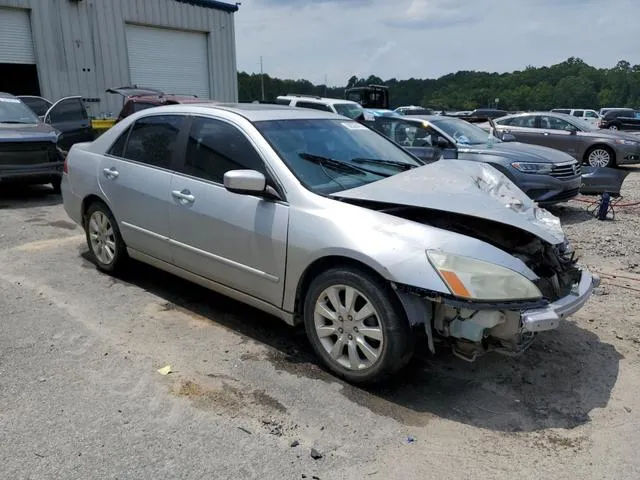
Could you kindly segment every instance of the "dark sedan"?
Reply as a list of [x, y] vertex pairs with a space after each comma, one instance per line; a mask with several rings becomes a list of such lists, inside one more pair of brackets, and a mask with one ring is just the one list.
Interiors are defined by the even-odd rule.
[[553, 149], [519, 143], [507, 137], [503, 141], [485, 132], [475, 125], [460, 119], [444, 116], [399, 117], [393, 116], [377, 116], [364, 123], [390, 138], [424, 161], [431, 162], [441, 159], [459, 159], [487, 163], [503, 173], [531, 198], [542, 204], [552, 204], [567, 201], [578, 194], [581, 183], [581, 165], [569, 155]]
[[600, 129], [619, 130], [640, 130], [640, 114], [632, 109], [613, 109], [606, 112], [602, 117], [598, 125]]
[[[566, 152], [580, 162], [584, 162], [594, 167], [610, 167], [618, 165], [640, 163], [640, 137], [617, 131], [604, 130], [591, 125], [579, 119], [565, 114], [549, 112], [529, 112], [507, 116], [494, 120], [498, 134], [511, 134], [520, 142], [545, 146], [557, 149]], [[484, 123], [483, 128], [488, 131], [491, 127]]]

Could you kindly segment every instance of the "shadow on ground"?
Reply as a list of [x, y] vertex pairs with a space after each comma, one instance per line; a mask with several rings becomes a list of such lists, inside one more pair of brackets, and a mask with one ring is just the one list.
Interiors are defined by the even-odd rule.
[[55, 194], [50, 185], [29, 185], [7, 184], [0, 184], [0, 209], [19, 209], [57, 205], [62, 203], [62, 198], [59, 194]]
[[[601, 342], [597, 336], [571, 322], [564, 322], [559, 330], [541, 334], [536, 343], [521, 357], [513, 358], [490, 354], [470, 365], [446, 352], [433, 357], [425, 354], [426, 346], [419, 346], [416, 357], [405, 371], [383, 386], [360, 388], [342, 382], [342, 395], [377, 414], [393, 418], [406, 425], [425, 425], [434, 416], [493, 430], [517, 432], [554, 428], [572, 428], [589, 422], [589, 412], [606, 406], [617, 378], [621, 356], [612, 345]], [[334, 383], [337, 379], [319, 366], [301, 328], [291, 328], [279, 320], [254, 309], [138, 262], [133, 263], [123, 276], [113, 281], [144, 289], [166, 300], [168, 307], [181, 309], [207, 318], [269, 348], [265, 358], [252, 358], [245, 361], [268, 360], [278, 369], [294, 375]]]

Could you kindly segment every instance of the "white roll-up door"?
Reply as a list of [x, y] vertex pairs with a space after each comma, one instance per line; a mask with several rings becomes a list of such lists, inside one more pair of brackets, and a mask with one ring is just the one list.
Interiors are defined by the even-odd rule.
[[166, 93], [196, 95], [201, 98], [210, 98], [210, 90], [207, 34], [162, 28], [127, 25], [127, 41], [130, 75], [132, 84], [160, 89]]
[[8, 8], [0, 8], [0, 63], [36, 64], [29, 14], [27, 10], [14, 9]]

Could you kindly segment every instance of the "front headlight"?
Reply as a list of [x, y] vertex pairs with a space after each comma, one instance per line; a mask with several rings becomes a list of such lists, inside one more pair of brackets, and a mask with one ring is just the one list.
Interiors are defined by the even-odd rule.
[[522, 162], [512, 162], [511, 166], [520, 171], [524, 173], [544, 174], [548, 174], [552, 172], [553, 165], [548, 163]]
[[632, 146], [636, 146], [640, 145], [640, 142], [631, 140], [621, 139], [617, 139], [614, 141], [618, 144]]
[[526, 300], [541, 299], [542, 295], [539, 289], [529, 280], [515, 271], [490, 263], [468, 257], [451, 254], [441, 251], [427, 250], [427, 257], [453, 295], [460, 298], [488, 301]]

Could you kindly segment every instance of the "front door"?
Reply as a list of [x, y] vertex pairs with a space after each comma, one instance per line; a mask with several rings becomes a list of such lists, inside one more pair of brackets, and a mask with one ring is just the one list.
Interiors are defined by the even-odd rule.
[[50, 124], [61, 133], [58, 142], [58, 146], [62, 149], [68, 151], [73, 144], [81, 142], [88, 142], [93, 140], [93, 134], [90, 121], [86, 110], [82, 101], [81, 97], [66, 97], [55, 103], [45, 114], [44, 121]]
[[173, 174], [173, 163], [181, 125], [185, 117], [177, 115], [152, 115], [137, 120], [114, 144], [102, 160], [98, 174], [100, 187], [118, 223], [124, 240], [127, 246], [158, 259], [169, 262], [173, 261], [169, 241], [169, 213], [173, 200], [171, 193], [171, 186]]
[[186, 270], [245, 293], [276, 306], [281, 307], [284, 288], [289, 208], [285, 202], [269, 200], [256, 196], [233, 194], [223, 187], [223, 174], [229, 170], [248, 169], [260, 171], [269, 177], [262, 158], [247, 136], [235, 125], [223, 120], [206, 117], [194, 117], [190, 125], [187, 146], [171, 185], [172, 205], [170, 210], [171, 240], [175, 256], [175, 264]]
[[551, 116], [542, 115], [540, 118], [540, 124], [542, 133], [545, 138], [543, 145], [566, 152], [575, 157], [577, 156], [579, 148], [580, 140], [577, 135], [578, 128], [565, 120]]

